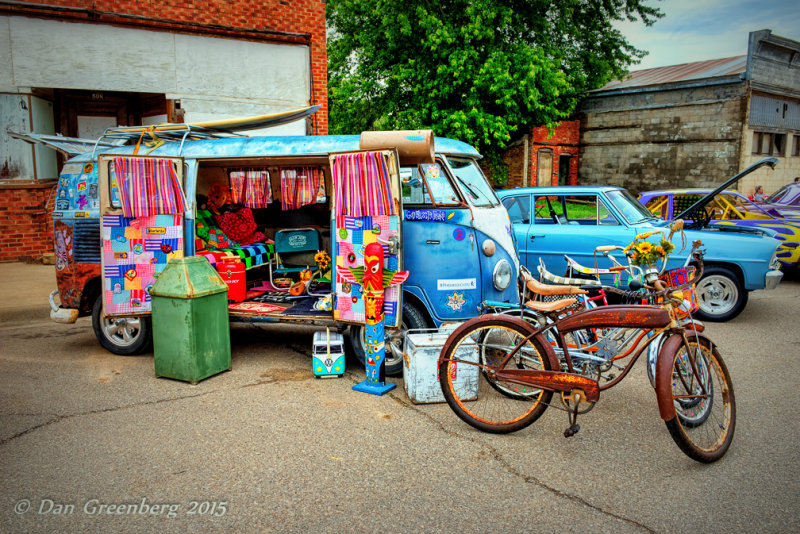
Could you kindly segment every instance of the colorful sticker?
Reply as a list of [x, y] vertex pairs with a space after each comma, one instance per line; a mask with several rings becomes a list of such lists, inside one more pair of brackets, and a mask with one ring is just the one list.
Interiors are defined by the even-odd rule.
[[462, 311], [462, 306], [467, 302], [464, 298], [464, 293], [455, 292], [451, 295], [447, 296], [447, 302], [445, 305], [450, 308], [455, 312]]
[[443, 222], [447, 219], [447, 215], [445, 211], [431, 210], [408, 210], [405, 215], [405, 219], [411, 221], [420, 221]]
[[458, 228], [454, 229], [453, 236], [456, 241], [461, 241], [465, 238], [467, 234], [464, 228]]

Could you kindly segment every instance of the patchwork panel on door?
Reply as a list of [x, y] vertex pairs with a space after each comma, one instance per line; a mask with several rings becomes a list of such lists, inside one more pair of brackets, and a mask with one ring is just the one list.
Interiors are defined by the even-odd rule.
[[[399, 260], [397, 254], [391, 254], [387, 244], [398, 236], [400, 220], [397, 215], [380, 215], [368, 217], [337, 217], [334, 253], [337, 272], [343, 269], [364, 267], [364, 248], [371, 243], [381, 243], [385, 260], [384, 269], [394, 271], [399, 271]], [[338, 320], [363, 322], [365, 310], [361, 285], [344, 281], [337, 276], [336, 285], [336, 303], [333, 316]], [[384, 299], [385, 324], [396, 324], [398, 313], [401, 285], [386, 287]]]
[[171, 259], [184, 257], [182, 216], [169, 214], [130, 218], [119, 215], [103, 215], [102, 220], [101, 236], [103, 243], [103, 282], [104, 314], [109, 315], [116, 315], [147, 312], [151, 310], [149, 290]]

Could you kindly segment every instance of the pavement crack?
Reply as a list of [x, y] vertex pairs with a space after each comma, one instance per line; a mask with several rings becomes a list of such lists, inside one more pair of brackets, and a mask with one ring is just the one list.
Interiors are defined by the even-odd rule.
[[56, 423], [78, 417], [112, 412], [142, 406], [154, 405], [208, 395], [218, 390], [212, 390], [210, 391], [177, 397], [132, 403], [125, 405], [87, 411], [64, 415], [56, 415], [51, 419], [42, 423], [33, 426], [6, 438], [0, 440], [0, 447], [27, 434]]
[[566, 499], [574, 503], [591, 509], [609, 517], [623, 522], [650, 533], [658, 532], [645, 525], [620, 515], [596, 505], [575, 494], [560, 490], [548, 484], [536, 476], [522, 473], [508, 462], [499, 451], [484, 441], [448, 429], [438, 420], [412, 403], [408, 402], [394, 393], [389, 393], [388, 396], [401, 405], [414, 411], [430, 421], [444, 433], [456, 438], [468, 441], [483, 448], [510, 474], [522, 480], [527, 483], [532, 484], [558, 497]]

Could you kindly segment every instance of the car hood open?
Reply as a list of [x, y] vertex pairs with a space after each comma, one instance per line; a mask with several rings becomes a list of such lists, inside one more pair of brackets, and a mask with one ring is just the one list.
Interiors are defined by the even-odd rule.
[[753, 164], [729, 179], [693, 204], [688, 208], [673, 218], [676, 219], [686, 219], [694, 221], [692, 227], [701, 227], [706, 226], [708, 222], [708, 218], [705, 214], [704, 208], [709, 204], [714, 197], [737, 182], [743, 177], [766, 165], [773, 169], [778, 162], [777, 158], [769, 157], [771, 158], [764, 158]]

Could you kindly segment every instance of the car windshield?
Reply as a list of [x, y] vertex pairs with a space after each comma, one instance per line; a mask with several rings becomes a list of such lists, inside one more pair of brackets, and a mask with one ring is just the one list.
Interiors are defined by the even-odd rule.
[[784, 186], [767, 198], [764, 202], [767, 203], [775, 203], [779, 202], [782, 198], [786, 194], [788, 190], [788, 186]]
[[795, 204], [798, 196], [800, 196], [800, 184], [793, 184], [785, 185], [764, 201], [764, 203], [772, 203], [786, 205]]
[[500, 203], [493, 190], [477, 164], [478, 163], [471, 159], [452, 157], [448, 156], [447, 161], [455, 176], [457, 183], [463, 194], [475, 206], [494, 206]]
[[658, 219], [640, 202], [627, 190], [614, 189], [606, 191], [605, 195], [610, 202], [623, 216], [629, 223], [634, 224], [649, 220]]

